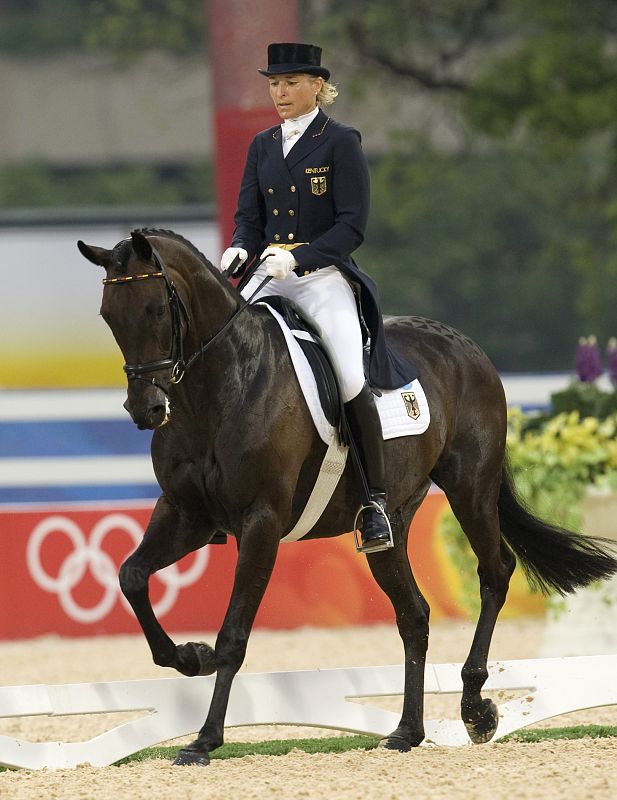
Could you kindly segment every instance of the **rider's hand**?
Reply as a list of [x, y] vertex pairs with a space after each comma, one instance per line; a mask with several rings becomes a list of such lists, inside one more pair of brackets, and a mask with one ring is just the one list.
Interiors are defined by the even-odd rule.
[[261, 260], [265, 259], [266, 274], [276, 279], [284, 279], [298, 264], [291, 252], [279, 247], [273, 246], [265, 249], [261, 255]]
[[238, 271], [242, 265], [246, 262], [248, 255], [247, 251], [243, 248], [239, 247], [228, 247], [222, 255], [220, 263], [220, 271], [225, 272], [228, 270], [235, 258], [240, 258], [234, 269], [232, 274]]

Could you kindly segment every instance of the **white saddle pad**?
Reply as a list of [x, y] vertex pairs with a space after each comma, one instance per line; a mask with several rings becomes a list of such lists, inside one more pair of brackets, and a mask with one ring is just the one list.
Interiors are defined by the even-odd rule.
[[428, 429], [430, 421], [430, 414], [428, 402], [423, 389], [418, 379], [403, 387], [395, 390], [384, 391], [381, 397], [377, 396], [375, 400], [381, 421], [384, 440], [404, 436], [421, 434]]
[[[430, 421], [430, 413], [427, 399], [419, 380], [415, 380], [406, 386], [395, 390], [383, 391], [382, 395], [375, 398], [381, 421], [384, 440], [404, 436], [421, 434], [428, 428]], [[267, 304], [263, 303], [278, 322], [284, 334], [294, 367], [297, 376], [316, 428], [325, 444], [331, 444], [336, 437], [336, 430], [326, 419], [320, 403], [316, 382], [308, 361], [294, 335], [278, 312]], [[300, 337], [312, 340], [311, 335], [304, 331], [295, 331]]]

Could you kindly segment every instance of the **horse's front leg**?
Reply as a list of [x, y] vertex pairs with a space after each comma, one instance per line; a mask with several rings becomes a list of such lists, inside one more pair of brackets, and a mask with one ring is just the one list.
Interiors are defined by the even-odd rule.
[[216, 642], [215, 655], [217, 671], [214, 691], [206, 721], [197, 738], [186, 747], [180, 750], [174, 762], [177, 765], [208, 765], [209, 753], [223, 744], [225, 718], [233, 679], [244, 661], [248, 639], [258, 609], [269, 581], [275, 563], [279, 542], [275, 526], [265, 524], [241, 539], [230, 603]]
[[165, 632], [156, 618], [149, 597], [148, 582], [151, 575], [197, 549], [207, 540], [207, 536], [184, 521], [179, 512], [162, 496], [158, 501], [143, 539], [134, 553], [127, 558], [120, 568], [119, 578], [122, 591], [132, 608], [143, 631], [152, 653], [153, 660], [157, 665], [174, 668], [184, 675], [208, 675], [216, 670], [213, 648], [206, 644], [191, 642], [177, 646]]

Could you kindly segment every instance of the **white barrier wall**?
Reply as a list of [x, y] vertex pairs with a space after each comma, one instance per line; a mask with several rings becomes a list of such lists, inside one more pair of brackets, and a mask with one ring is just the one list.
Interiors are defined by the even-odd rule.
[[[214, 687], [215, 676], [55, 686], [0, 687], [0, 717], [48, 715], [54, 716], [125, 711], [147, 711], [151, 713], [127, 722], [86, 742], [29, 742], [0, 735], [0, 764], [31, 769], [72, 768], [85, 763], [103, 767], [142, 749], [178, 737], [196, 733], [203, 723]], [[398, 726], [399, 714], [362, 703], [356, 699], [400, 695], [403, 687], [403, 666], [386, 666], [249, 674], [238, 674], [233, 683], [225, 725], [230, 726], [275, 724], [310, 726], [386, 736]], [[617, 690], [614, 679], [617, 655], [558, 659], [546, 659], [490, 662], [485, 692], [497, 692], [499, 721], [494, 741], [531, 724], [572, 711], [617, 704]], [[424, 745], [457, 747], [471, 744], [461, 719], [426, 720]], [[425, 693], [461, 693], [461, 664], [426, 664]], [[499, 702], [507, 694], [511, 699]]]

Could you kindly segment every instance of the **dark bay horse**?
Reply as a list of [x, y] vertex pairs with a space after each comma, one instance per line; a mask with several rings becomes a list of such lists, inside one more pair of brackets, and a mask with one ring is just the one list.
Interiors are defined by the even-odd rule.
[[[197, 738], [178, 753], [175, 764], [208, 764], [210, 751], [222, 745], [226, 710], [233, 678], [242, 665], [252, 624], [273, 570], [280, 539], [293, 528], [312, 489], [326, 449], [313, 424], [277, 323], [262, 306], [245, 306], [239, 292], [184, 238], [170, 231], [142, 229], [110, 250], [78, 243], [82, 255], [106, 270], [101, 311], [124, 356], [128, 381], [127, 410], [140, 429], [153, 429], [152, 460], [162, 491], [141, 544], [120, 568], [120, 585], [143, 630], [156, 664], [174, 668], [185, 675], [218, 673], [208, 715]], [[404, 648], [405, 669], [403, 713], [398, 728], [381, 742], [385, 748], [406, 751], [423, 741], [423, 701], [429, 610], [412, 574], [407, 553], [408, 528], [432, 481], [443, 489], [477, 557], [482, 611], [464, 669], [461, 714], [472, 742], [487, 742], [497, 729], [497, 708], [490, 699], [482, 699], [490, 641], [518, 556], [534, 588], [565, 593], [617, 572], [617, 561], [603, 542], [550, 526], [531, 515], [516, 498], [505, 455], [506, 405], [500, 377], [481, 349], [463, 334], [441, 323], [417, 317], [388, 319], [385, 327], [391, 344], [419, 367], [432, 418], [425, 434], [385, 441], [388, 495], [395, 548], [366, 556], [374, 578], [392, 602]], [[237, 539], [238, 557], [231, 599], [214, 649], [203, 643], [175, 644], [157, 622], [148, 595], [149, 576], [228, 531]], [[349, 464], [326, 511], [306, 538], [331, 537], [351, 530], [361, 496]]]

